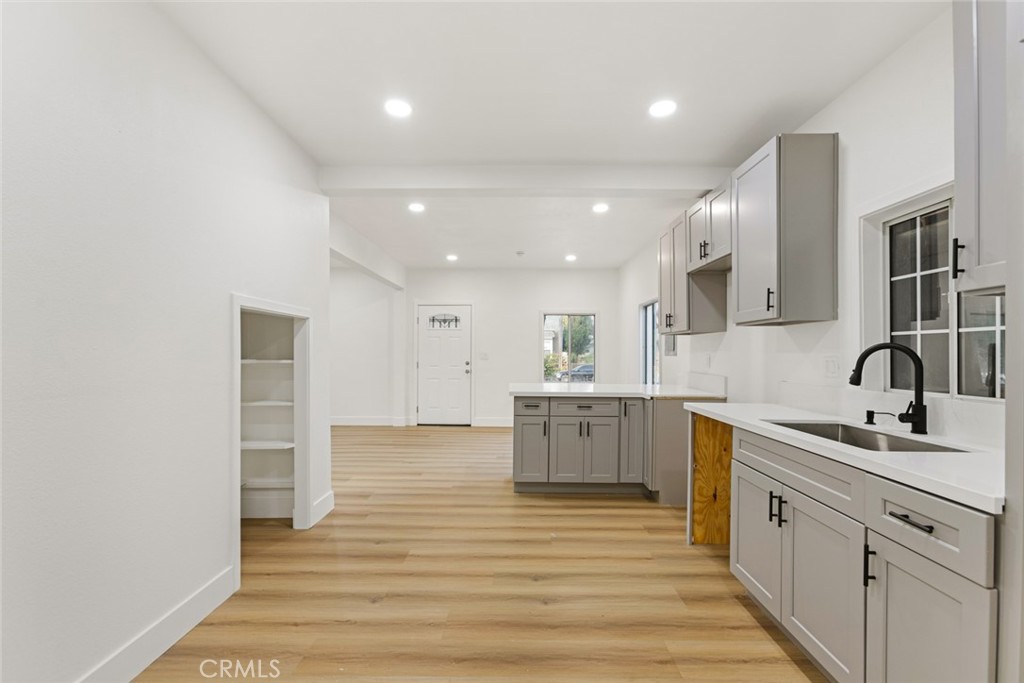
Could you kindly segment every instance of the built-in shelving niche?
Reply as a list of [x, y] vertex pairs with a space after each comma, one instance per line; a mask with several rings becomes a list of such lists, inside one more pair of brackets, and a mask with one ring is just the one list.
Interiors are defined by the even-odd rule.
[[295, 405], [294, 318], [247, 311], [242, 311], [241, 316], [241, 498], [241, 517], [246, 518], [293, 518], [295, 469]]

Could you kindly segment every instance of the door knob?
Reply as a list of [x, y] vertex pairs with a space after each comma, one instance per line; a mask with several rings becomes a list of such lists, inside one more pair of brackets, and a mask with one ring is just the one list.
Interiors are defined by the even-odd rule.
[[465, 371], [465, 374], [471, 374], [471, 370], [467, 368]]
[[466, 360], [468, 361], [465, 361], [465, 365], [468, 366], [470, 365], [470, 361]]

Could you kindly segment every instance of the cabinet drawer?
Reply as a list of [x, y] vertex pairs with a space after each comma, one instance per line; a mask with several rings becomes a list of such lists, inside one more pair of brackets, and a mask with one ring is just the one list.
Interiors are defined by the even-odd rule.
[[994, 517], [932, 495], [881, 478], [867, 475], [866, 523], [869, 528], [985, 587], [992, 587], [994, 583]]
[[549, 408], [549, 398], [540, 398], [516, 397], [514, 403], [514, 415], [521, 416], [540, 414], [548, 416]]
[[613, 417], [620, 415], [620, 400], [616, 398], [605, 398], [581, 399], [551, 399], [551, 416], [583, 416], [587, 415]]
[[733, 438], [734, 459], [743, 463], [858, 521], [864, 522], [864, 500], [865, 472], [804, 450], [736, 428]]

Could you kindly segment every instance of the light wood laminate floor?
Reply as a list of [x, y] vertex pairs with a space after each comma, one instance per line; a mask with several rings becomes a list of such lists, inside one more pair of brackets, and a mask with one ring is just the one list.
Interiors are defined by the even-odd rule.
[[753, 604], [729, 573], [727, 547], [687, 547], [684, 542], [685, 511], [662, 507], [645, 499], [513, 494], [511, 479], [511, 431], [506, 428], [333, 428], [334, 511], [312, 530], [296, 531], [277, 520], [247, 521], [243, 526], [243, 588], [168, 651], [136, 680], [143, 682], [199, 681], [203, 659], [257, 660], [266, 677], [275, 658], [280, 681], [343, 681], [351, 683], [599, 683], [617, 681], [757, 682], [821, 681], [825, 680]]

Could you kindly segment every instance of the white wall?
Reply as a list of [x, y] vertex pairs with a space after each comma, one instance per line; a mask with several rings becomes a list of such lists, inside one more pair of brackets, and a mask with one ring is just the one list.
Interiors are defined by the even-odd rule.
[[393, 321], [396, 311], [404, 316], [404, 297], [399, 298], [399, 292], [355, 268], [334, 268], [331, 272], [331, 408], [332, 424], [392, 425], [397, 421], [404, 422], [404, 412], [394, 413], [394, 389], [397, 379], [400, 386], [404, 386], [406, 378], [399, 376], [392, 359], [397, 347], [402, 354], [405, 350], [404, 338], [398, 338], [393, 329]]
[[[779, 402], [809, 409], [852, 416], [861, 415], [866, 407], [892, 411], [904, 409], [908, 398], [903, 394], [866, 391], [847, 385], [847, 376], [863, 346], [861, 327], [860, 217], [952, 181], [953, 96], [951, 18], [947, 11], [794, 132], [838, 132], [840, 141], [839, 196], [839, 321], [779, 327], [736, 327], [730, 318], [726, 333], [680, 337], [678, 356], [663, 359], [662, 382], [685, 383], [690, 372], [708, 372], [728, 377], [729, 400], [743, 402]], [[1004, 407], [994, 403], [929, 397], [929, 428], [933, 433], [965, 437], [994, 445], [1002, 442]], [[640, 268], [657, 254], [653, 243], [622, 268], [625, 295], [624, 312], [657, 295], [655, 273], [641, 273]], [[826, 361], [838, 360], [838, 376], [826, 377]], [[729, 310], [734, 309], [730, 278]]]
[[641, 306], [658, 299], [658, 279], [659, 269], [657, 244], [652, 240], [650, 244], [644, 247], [620, 268], [619, 328], [620, 362], [622, 381], [630, 383], [638, 383], [643, 381], [641, 321]]
[[418, 304], [473, 304], [473, 423], [480, 426], [512, 424], [512, 401], [508, 394], [509, 382], [542, 382], [542, 313], [596, 313], [596, 349], [597, 379], [601, 382], [621, 382], [619, 324], [619, 275], [617, 270], [590, 270], [570, 268], [555, 270], [472, 270], [456, 266], [449, 269], [411, 270], [407, 272], [407, 357], [410, 370], [406, 387], [406, 412], [411, 424], [415, 424], [416, 390], [415, 361], [415, 311]]
[[232, 292], [312, 309], [312, 495], [330, 503], [329, 435], [328, 214], [311, 161], [150, 4], [28, 3], [3, 7], [3, 169], [3, 466], [3, 679], [11, 681], [128, 680], [229, 594], [231, 587], [230, 467], [232, 460]]

